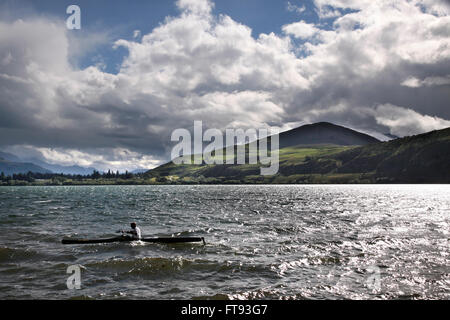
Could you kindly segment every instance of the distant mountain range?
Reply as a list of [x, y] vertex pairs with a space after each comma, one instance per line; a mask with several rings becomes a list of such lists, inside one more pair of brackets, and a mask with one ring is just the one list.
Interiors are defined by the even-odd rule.
[[23, 173], [25, 174], [31, 171], [31, 172], [40, 173], [52, 173], [51, 171], [43, 168], [32, 163], [20, 162], [16, 162], [5, 160], [4, 158], [0, 157], [0, 172], [2, 172], [6, 175], [10, 175], [19, 173]]
[[76, 165], [70, 166], [66, 166], [51, 164], [45, 162], [35, 158], [31, 159], [30, 158], [30, 162], [34, 163], [37, 165], [49, 170], [54, 173], [59, 173], [77, 175], [88, 175], [92, 174], [94, 170], [99, 171], [95, 168], [91, 167], [83, 167]]
[[87, 175], [92, 174], [95, 168], [89, 167], [87, 168], [74, 165], [75, 166], [65, 166], [50, 164], [41, 160], [35, 158], [27, 159], [23, 159], [13, 154], [4, 152], [0, 152], [0, 172], [2, 172], [6, 175], [9, 175], [21, 173], [25, 174], [29, 172], [29, 171], [37, 173], [50, 173], [80, 175]]
[[149, 171], [144, 175], [149, 179], [153, 179], [160, 182], [175, 183], [284, 183], [440, 183], [450, 183], [450, 128], [410, 137], [400, 138], [386, 142], [382, 142], [366, 134], [329, 123], [318, 123], [311, 125], [306, 125], [280, 134], [279, 165], [279, 173], [272, 176], [260, 176], [260, 164], [228, 165], [189, 165], [176, 165], [171, 162]]

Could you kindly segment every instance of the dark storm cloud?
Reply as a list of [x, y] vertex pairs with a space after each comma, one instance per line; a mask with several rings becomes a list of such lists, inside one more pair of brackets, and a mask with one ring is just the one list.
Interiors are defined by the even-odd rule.
[[[248, 127], [260, 128], [269, 124], [284, 127], [286, 123], [329, 121], [366, 131], [405, 135], [450, 126], [449, 92], [450, 58], [450, 19], [447, 6], [425, 1], [399, 2], [395, 7], [388, 1], [347, 1], [351, 14], [342, 14], [345, 6], [338, 1], [316, 0], [318, 7], [337, 9], [332, 30], [322, 30], [320, 26], [305, 23], [283, 26], [284, 34], [264, 34], [254, 37], [250, 28], [234, 21], [229, 16], [211, 16], [211, 2], [204, 0], [184, 0], [178, 2], [180, 15], [167, 20], [140, 40], [116, 40], [114, 47], [124, 47], [129, 53], [117, 74], [109, 74], [94, 66], [80, 70], [72, 65], [71, 41], [75, 41], [61, 25], [61, 21], [42, 18], [0, 22], [0, 145], [24, 152], [34, 150], [44, 159], [51, 158], [60, 163], [73, 162], [107, 167], [152, 166], [168, 158], [172, 144], [169, 137], [176, 128], [191, 128], [195, 120], [202, 120], [205, 128]], [[296, 48], [292, 38], [303, 37], [303, 43]], [[104, 43], [105, 39], [98, 33], [93, 40]]]

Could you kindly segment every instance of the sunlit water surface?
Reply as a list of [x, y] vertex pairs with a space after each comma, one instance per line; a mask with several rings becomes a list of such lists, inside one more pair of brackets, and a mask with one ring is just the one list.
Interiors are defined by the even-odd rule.
[[[110, 299], [406, 299], [448, 299], [450, 282], [449, 245], [450, 185], [323, 185], [319, 186], [104, 186], [80, 187], [0, 187], [0, 299], [64, 299], [77, 298]], [[127, 228], [130, 221], [136, 221], [146, 236], [204, 236], [208, 244], [180, 244], [176, 245], [125, 243], [90, 245], [62, 245], [60, 241], [65, 236], [95, 238], [115, 235], [115, 230]], [[67, 268], [72, 265], [81, 265], [81, 290], [68, 290], [66, 282], [68, 277]]]

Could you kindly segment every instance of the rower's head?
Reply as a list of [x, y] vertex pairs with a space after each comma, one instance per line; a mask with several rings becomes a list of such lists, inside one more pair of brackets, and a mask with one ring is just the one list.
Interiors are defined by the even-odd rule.
[[134, 228], [132, 229], [136, 228], [136, 224], [137, 223], [133, 222], [130, 224], [131, 228]]

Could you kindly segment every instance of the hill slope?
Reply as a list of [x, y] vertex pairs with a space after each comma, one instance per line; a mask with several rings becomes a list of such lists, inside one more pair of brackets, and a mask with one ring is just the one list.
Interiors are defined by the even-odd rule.
[[441, 130], [435, 131], [423, 134], [394, 140], [378, 144], [358, 148], [344, 152], [328, 159], [335, 159], [342, 164], [335, 169], [339, 173], [374, 172], [378, 178], [400, 182], [409, 182], [413, 183], [428, 182], [435, 182], [450, 183], [450, 128]]
[[[147, 178], [153, 178], [157, 181], [175, 183], [378, 183], [382, 182], [393, 183], [450, 183], [450, 128], [419, 135], [390, 141], [368, 144], [363, 146], [327, 144], [314, 145], [308, 144], [285, 147], [280, 149], [278, 174], [273, 176], [259, 176], [260, 165], [176, 165], [171, 162], [150, 171], [146, 173]], [[294, 138], [289, 139], [295, 143], [302, 140]], [[312, 140], [323, 142], [327, 140]]]

